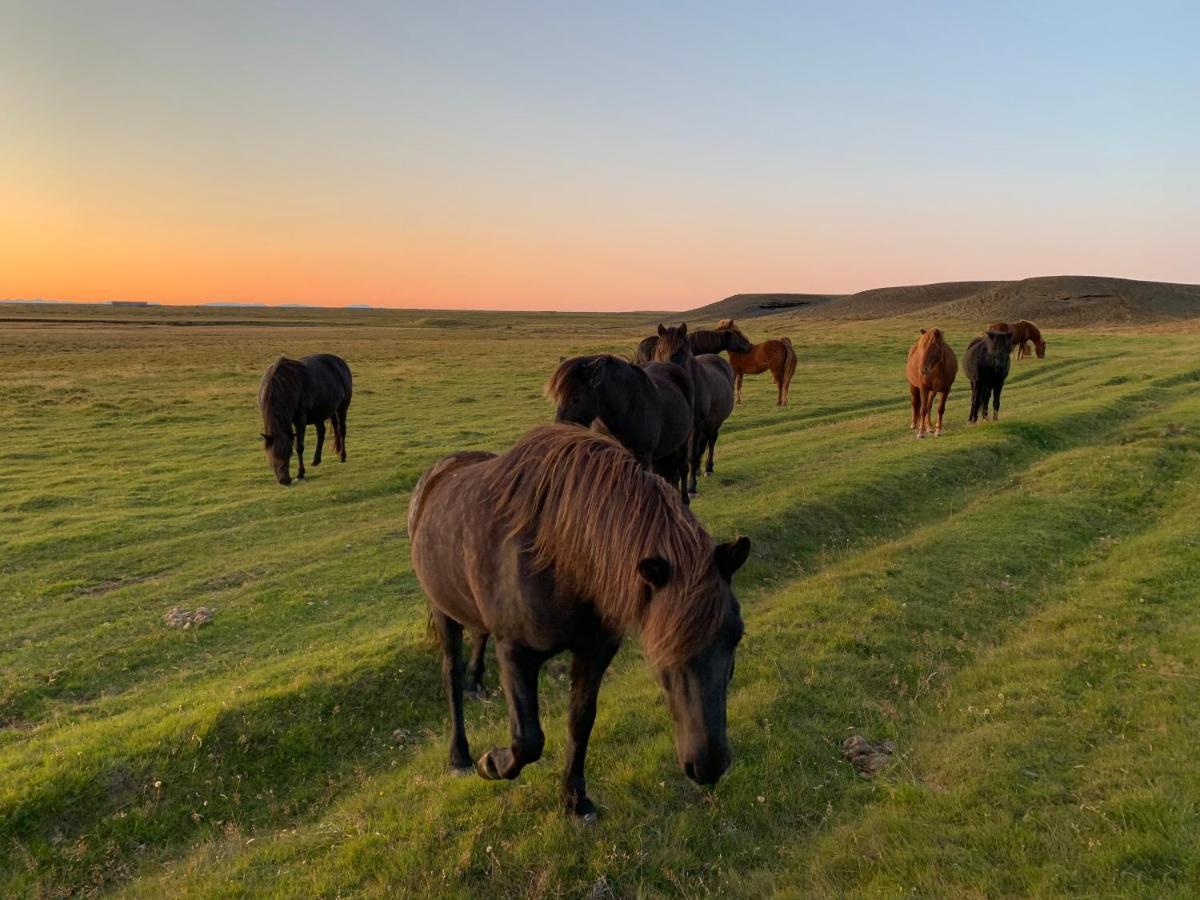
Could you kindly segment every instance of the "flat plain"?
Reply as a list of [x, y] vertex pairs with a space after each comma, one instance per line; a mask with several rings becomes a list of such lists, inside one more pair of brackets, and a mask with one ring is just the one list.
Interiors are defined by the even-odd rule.
[[[735, 582], [747, 622], [728, 710], [735, 765], [714, 790], [698, 790], [677, 770], [665, 704], [631, 637], [605, 681], [589, 760], [589, 788], [603, 815], [590, 829], [563, 817], [557, 795], [564, 737], [565, 659], [546, 667], [542, 688], [547, 754], [513, 783], [497, 784], [446, 772], [447, 723], [438, 659], [426, 634], [426, 605], [409, 566], [404, 510], [415, 479], [441, 454], [465, 448], [500, 450], [553, 414], [540, 389], [561, 355], [631, 349], [655, 322], [647, 316], [221, 309], [0, 308], [0, 406], [6, 422], [0, 476], [0, 895], [443, 896], [1079, 895], [1194, 896], [1200, 888], [1200, 771], [1193, 752], [1200, 719], [1200, 336], [1194, 324], [1047, 329], [1047, 359], [1014, 361], [999, 422], [967, 427], [969, 388], [962, 373], [950, 398], [945, 436], [918, 442], [909, 431], [904, 356], [920, 325], [939, 324], [958, 353], [985, 322], [907, 318], [836, 321], [783, 312], [744, 325], [753, 340], [788, 333], [799, 355], [790, 408], [777, 408], [768, 377], [749, 378], [693, 508], [718, 539], [749, 535], [754, 552]], [[328, 456], [303, 484], [278, 487], [261, 452], [256, 394], [262, 371], [277, 355], [342, 354], [356, 377], [345, 466]], [[473, 750], [506, 740], [505, 707], [490, 666], [491, 696], [467, 709]], [[839, 755], [853, 733], [897, 743], [891, 766], [865, 781]], [[215, 607], [214, 623], [195, 631], [166, 627], [169, 608]]]

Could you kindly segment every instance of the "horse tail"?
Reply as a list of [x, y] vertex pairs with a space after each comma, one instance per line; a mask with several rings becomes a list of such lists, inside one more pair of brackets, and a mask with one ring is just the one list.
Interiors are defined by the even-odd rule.
[[780, 338], [785, 345], [788, 351], [784, 369], [784, 385], [789, 384], [797, 365], [797, 355], [790, 339], [786, 337]]

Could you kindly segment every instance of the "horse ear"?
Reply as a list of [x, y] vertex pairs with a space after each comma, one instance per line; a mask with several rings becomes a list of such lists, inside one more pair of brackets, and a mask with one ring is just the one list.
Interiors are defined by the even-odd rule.
[[920, 331], [921, 334], [926, 334], [927, 332], [928, 331], [924, 328], [921, 328]]
[[680, 337], [685, 337], [687, 334], [687, 324], [682, 322], [678, 330]]
[[659, 337], [665, 336], [666, 332], [666, 329], [663, 324], [659, 323], [657, 330]]
[[662, 589], [669, 582], [672, 573], [670, 563], [664, 558], [656, 556], [643, 559], [638, 563], [638, 571], [640, 576], [655, 589]]
[[727, 581], [731, 581], [734, 574], [747, 560], [751, 547], [751, 543], [749, 539], [743, 536], [730, 543], [718, 545], [715, 549], [715, 562], [722, 577]]

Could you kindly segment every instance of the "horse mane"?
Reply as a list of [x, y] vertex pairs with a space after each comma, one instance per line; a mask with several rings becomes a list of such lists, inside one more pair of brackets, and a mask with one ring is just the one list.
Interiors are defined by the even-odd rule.
[[[640, 625], [643, 647], [650, 661], [660, 669], [679, 666], [711, 641], [723, 618], [723, 596], [714, 583], [713, 542], [667, 481], [643, 469], [632, 454], [611, 437], [570, 425], [551, 425], [535, 428], [485, 470], [485, 491], [492, 508], [507, 522], [509, 537], [528, 536], [535, 569], [552, 570], [558, 583], [593, 601], [607, 626], [621, 631]], [[639, 572], [639, 561], [658, 556], [670, 563], [671, 579], [646, 602], [647, 585]]]
[[922, 360], [921, 374], [927, 376], [934, 366], [944, 362], [947, 347], [942, 330], [938, 328], [932, 328], [923, 332], [918, 339], [917, 348]]
[[664, 333], [659, 334], [655, 352], [656, 358], [669, 360], [680, 348], [686, 348], [689, 355], [694, 355], [688, 333], [681, 327], [667, 327]]
[[724, 319], [719, 321], [716, 327], [716, 330], [725, 330], [734, 332], [746, 340], [749, 341], [748, 337], [736, 325], [733, 319]]
[[563, 402], [576, 394], [585, 384], [593, 379], [603, 365], [610, 361], [628, 362], [613, 354], [599, 354], [599, 355], [575, 357], [562, 361], [550, 377], [543, 389], [544, 396], [554, 402]]
[[259, 400], [265, 434], [271, 437], [273, 448], [281, 439], [286, 438], [289, 449], [293, 437], [292, 418], [301, 394], [303, 382], [303, 364], [299, 361], [282, 356], [267, 369], [260, 387]]

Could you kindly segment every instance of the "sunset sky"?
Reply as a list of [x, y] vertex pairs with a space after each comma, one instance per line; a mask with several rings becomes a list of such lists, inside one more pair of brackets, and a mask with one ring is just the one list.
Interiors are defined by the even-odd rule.
[[850, 292], [884, 285], [1085, 273], [1200, 283], [1200, 3], [622, 3], [15, 2], [0, 0], [0, 296], [193, 303], [214, 301], [543, 309], [687, 309], [739, 291]]

